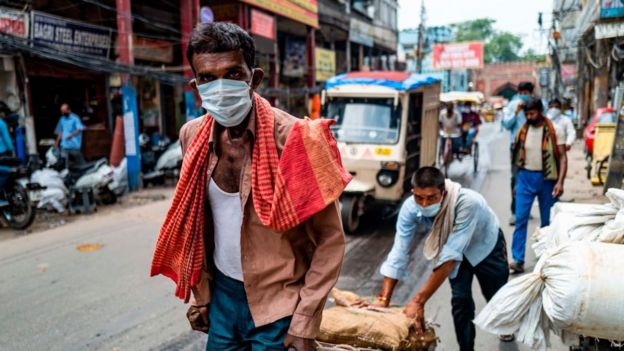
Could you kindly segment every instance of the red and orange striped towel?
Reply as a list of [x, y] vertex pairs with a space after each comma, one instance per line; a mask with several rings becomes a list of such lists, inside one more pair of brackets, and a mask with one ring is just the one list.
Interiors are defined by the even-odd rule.
[[[281, 157], [278, 157], [274, 136], [274, 117], [271, 105], [255, 93], [254, 98], [257, 122], [256, 138], [252, 158], [252, 195], [254, 207], [262, 223], [278, 232], [284, 232], [302, 223], [337, 199], [351, 179], [351, 175], [343, 168], [336, 142], [329, 129], [334, 120], [305, 120], [297, 121], [287, 139]], [[202, 123], [184, 158], [181, 174], [171, 207], [162, 226], [152, 262], [151, 275], [163, 274], [176, 282], [176, 295], [188, 302], [191, 288], [198, 283], [204, 256], [203, 236], [205, 225], [204, 211], [208, 161], [208, 141], [214, 122], [208, 115]]]

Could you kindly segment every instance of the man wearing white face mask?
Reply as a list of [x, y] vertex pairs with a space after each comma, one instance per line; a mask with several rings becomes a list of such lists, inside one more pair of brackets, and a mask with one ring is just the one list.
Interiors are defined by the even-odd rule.
[[[405, 200], [399, 213], [394, 244], [386, 260], [381, 267], [381, 274], [385, 276], [382, 290], [374, 306], [383, 307], [389, 306], [394, 289], [398, 281], [407, 277], [408, 273], [406, 269], [411, 256], [410, 247], [417, 228], [426, 229], [429, 233], [426, 240], [424, 251], [425, 258], [436, 261], [435, 268], [419, 291], [407, 305], [404, 312], [407, 316], [415, 319], [417, 328], [422, 330], [425, 326], [425, 304], [443, 283], [446, 278], [450, 278], [452, 293], [452, 311], [456, 335], [461, 351], [474, 350], [475, 327], [472, 322], [475, 316], [475, 307], [472, 295], [472, 286], [473, 276], [477, 277], [484, 296], [488, 301], [507, 281], [509, 275], [505, 240], [496, 216], [481, 195], [445, 178], [441, 171], [433, 167], [422, 167], [412, 177], [413, 196]], [[512, 341], [514, 336], [501, 336], [502, 341]]]
[[562, 130], [565, 137], [565, 144], [568, 152], [576, 139], [576, 131], [572, 122], [567, 116], [563, 114], [561, 110], [562, 106], [561, 102], [557, 99], [553, 99], [548, 103], [549, 108], [546, 115], [553, 123], [557, 127]]
[[163, 274], [176, 282], [176, 296], [192, 303], [187, 315], [193, 329], [208, 333], [206, 351], [241, 350], [260, 351], [294, 349], [301, 351], [313, 350], [326, 298], [338, 278], [344, 253], [344, 238], [337, 201], [351, 177], [343, 167], [330, 130], [331, 120], [302, 120], [274, 108], [254, 91], [262, 81], [263, 70], [255, 67], [255, 47], [252, 36], [232, 23], [218, 22], [198, 25], [190, 39], [187, 56], [196, 77], [190, 83], [197, 91], [208, 114], [185, 124], [180, 131], [180, 140], [184, 155], [183, 165], [173, 202], [162, 227], [152, 263], [151, 275]]

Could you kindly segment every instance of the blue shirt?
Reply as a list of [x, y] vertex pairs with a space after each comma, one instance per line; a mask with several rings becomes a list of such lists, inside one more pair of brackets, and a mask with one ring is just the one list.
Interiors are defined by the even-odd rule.
[[8, 127], [4, 119], [0, 118], [0, 153], [11, 152], [15, 151], [14, 150], [12, 140], [9, 133]]
[[517, 106], [522, 100], [516, 95], [508, 105], [505, 111], [504, 116], [502, 122], [503, 127], [510, 131], [511, 135], [511, 144], [513, 144], [517, 133], [520, 128], [524, 125], [526, 121], [526, 117], [522, 109], [516, 116], [515, 111]]
[[[459, 268], [459, 264], [465, 257], [471, 265], [475, 266], [485, 259], [492, 251], [496, 244], [500, 227], [498, 219], [488, 205], [482, 195], [470, 189], [462, 188], [458, 196], [455, 209], [455, 217], [453, 229], [446, 243], [441, 249], [436, 264], [436, 268], [448, 261], [457, 261], [456, 267], [450, 275], [451, 279], [456, 277]], [[410, 196], [403, 204], [400, 210], [396, 227], [396, 233], [393, 246], [386, 260], [382, 265], [380, 270], [382, 275], [395, 279], [407, 279], [407, 273], [406, 269], [410, 255], [409, 251], [417, 226], [425, 226], [428, 234], [434, 218], [423, 217], [416, 205], [414, 197]]]
[[[62, 149], [80, 149], [82, 140], [82, 132], [85, 128], [77, 114], [70, 113], [69, 117], [61, 116], [54, 132], [58, 135], [60, 134], [62, 139], [60, 144]], [[81, 132], [69, 140], [67, 140], [67, 136], [75, 132], [76, 130], [80, 130]]]

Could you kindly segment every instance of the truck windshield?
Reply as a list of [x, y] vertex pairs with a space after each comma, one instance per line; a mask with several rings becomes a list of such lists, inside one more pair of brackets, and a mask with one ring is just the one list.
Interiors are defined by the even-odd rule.
[[324, 115], [338, 122], [331, 127], [335, 136], [338, 141], [349, 143], [392, 144], [398, 142], [399, 130], [399, 124], [401, 107], [399, 104], [395, 109], [392, 98], [334, 98], [328, 102]]

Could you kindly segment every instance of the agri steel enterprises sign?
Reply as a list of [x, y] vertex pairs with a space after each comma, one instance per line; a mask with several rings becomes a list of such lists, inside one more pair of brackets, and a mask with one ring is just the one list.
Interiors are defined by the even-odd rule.
[[460, 42], [462, 43], [437, 44], [433, 46], [433, 68], [439, 70], [468, 69], [479, 69], [483, 68], [484, 62], [483, 58], [484, 46], [483, 42]]
[[33, 46], [57, 50], [65, 54], [75, 54], [105, 58], [108, 58], [112, 41], [111, 36], [112, 30], [108, 28], [89, 24], [55, 16], [39, 12], [32, 11], [32, 23], [31, 38]]

